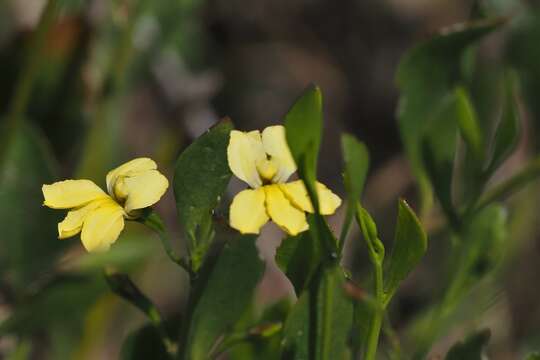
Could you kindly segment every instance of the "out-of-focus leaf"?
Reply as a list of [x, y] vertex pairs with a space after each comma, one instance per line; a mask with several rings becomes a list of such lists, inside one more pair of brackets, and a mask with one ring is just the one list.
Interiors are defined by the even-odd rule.
[[[347, 193], [347, 208], [345, 220], [340, 241], [343, 242], [345, 238], [353, 218], [357, 201], [359, 201], [364, 185], [369, 165], [369, 155], [366, 147], [364, 143], [360, 142], [352, 135], [348, 134], [344, 134], [341, 139], [342, 149], [345, 167], [344, 174], [344, 182]], [[340, 245], [343, 246], [342, 242]]]
[[360, 353], [364, 353], [365, 349], [368, 339], [372, 321], [374, 319], [376, 308], [374, 304], [370, 302], [365, 299], [358, 299], [354, 304], [354, 313], [353, 318], [354, 322], [353, 333], [353, 344], [356, 352]]
[[192, 360], [207, 359], [209, 353], [220, 336], [232, 329], [252, 301], [255, 288], [264, 271], [264, 264], [260, 259], [255, 244], [256, 236], [237, 236], [225, 245], [210, 270], [207, 278], [199, 278], [198, 281], [206, 280], [195, 284], [196, 288], [192, 290], [193, 294], [197, 294], [190, 311], [191, 316], [185, 346], [180, 349], [184, 354], [183, 358]]
[[503, 110], [501, 118], [496, 130], [492, 145], [492, 156], [490, 161], [486, 168], [486, 173], [489, 175], [497, 169], [508, 157], [513, 151], [517, 145], [519, 134], [519, 111], [515, 97], [515, 83], [514, 76], [507, 75], [505, 81], [505, 96]]
[[230, 120], [224, 120], [217, 124], [191, 144], [179, 157], [176, 164], [173, 184], [177, 207], [179, 220], [188, 236], [191, 259], [195, 272], [200, 265], [210, 245], [212, 234], [212, 211], [217, 205], [230, 179], [231, 175], [227, 159], [227, 149], [230, 132], [233, 128]]
[[131, 333], [126, 339], [122, 345], [120, 356], [120, 360], [143, 360], [147, 359], [166, 360], [170, 360], [172, 359], [168, 353], [162, 341], [159, 333], [154, 326], [149, 324]]
[[469, 149], [477, 162], [483, 161], [484, 155], [484, 136], [481, 130], [474, 107], [465, 89], [461, 88], [457, 88], [455, 92], [457, 112], [458, 113], [457, 120], [460, 131]]
[[526, 360], [540, 360], [540, 352], [534, 352], [529, 354], [523, 359]]
[[489, 19], [458, 25], [442, 31], [431, 39], [411, 49], [404, 57], [400, 63], [397, 73], [397, 82], [401, 93], [398, 116], [401, 135], [414, 172], [419, 179], [424, 205], [430, 195], [430, 188], [424, 173], [421, 151], [421, 144], [426, 134], [426, 129], [430, 124], [430, 119], [448, 93], [452, 91], [462, 78], [461, 61], [465, 49], [502, 24], [501, 19]]
[[324, 269], [318, 285], [316, 296], [316, 338], [315, 359], [325, 360], [338, 359], [344, 359], [347, 352], [347, 346], [352, 328], [353, 318], [353, 304], [351, 299], [346, 295], [344, 287], [345, 281], [343, 271], [339, 265]]
[[59, 278], [35, 294], [25, 299], [6, 320], [0, 323], [0, 336], [7, 334], [30, 335], [38, 331], [44, 331], [57, 325], [65, 326], [72, 324], [81, 331], [87, 309], [106, 291], [106, 285], [101, 276], [96, 277], [84, 276], [69, 276]]
[[300, 176], [305, 183], [311, 199], [317, 211], [318, 203], [315, 189], [315, 185], [317, 170], [317, 158], [321, 139], [323, 124], [322, 101], [322, 95], [320, 89], [315, 86], [310, 86], [294, 104], [285, 117], [284, 123], [286, 130], [286, 137], [292, 155], [297, 165]]
[[385, 301], [388, 301], [397, 289], [399, 285], [416, 266], [427, 250], [427, 236], [414, 212], [404, 200], [400, 200], [398, 207], [398, 214], [396, 230], [393, 249], [391, 254], [387, 261], [387, 270], [385, 274], [385, 280], [384, 289], [387, 297]]
[[483, 352], [489, 341], [490, 337], [490, 333], [489, 329], [485, 329], [468, 337], [468, 338], [461, 342], [456, 343], [449, 351], [445, 358], [447, 360], [480, 360], [484, 359]]
[[6, 143], [8, 147], [2, 146], [6, 152], [0, 155], [2, 162], [0, 173], [0, 217], [2, 225], [2, 231], [0, 257], [0, 268], [10, 276], [16, 288], [25, 288], [28, 283], [47, 270], [52, 263], [56, 260], [59, 253], [69, 242], [57, 240], [57, 223], [62, 213], [42, 207], [43, 199], [41, 188], [43, 184], [55, 181], [56, 164], [52, 158], [49, 147], [36, 129], [24, 124], [13, 132], [13, 137]]

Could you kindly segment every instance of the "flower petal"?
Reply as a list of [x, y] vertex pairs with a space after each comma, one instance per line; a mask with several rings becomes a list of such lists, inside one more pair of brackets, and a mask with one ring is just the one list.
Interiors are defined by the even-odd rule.
[[278, 185], [269, 185], [264, 187], [266, 194], [266, 205], [267, 211], [271, 219], [286, 232], [291, 235], [295, 235], [308, 229], [308, 225], [304, 211], [302, 211], [292, 205], [290, 201], [285, 196]]
[[287, 143], [286, 139], [284, 126], [278, 125], [265, 128], [262, 134], [262, 141], [265, 152], [271, 156], [273, 161], [277, 164], [278, 170], [273, 179], [274, 182], [283, 183], [295, 172], [297, 168]]
[[81, 241], [86, 250], [90, 252], [97, 251], [105, 251], [109, 249], [110, 245], [116, 241], [120, 233], [124, 227], [123, 208], [112, 200], [111, 202], [92, 211], [88, 214], [83, 224], [81, 236]]
[[258, 234], [262, 226], [268, 222], [269, 218], [266, 212], [265, 203], [265, 193], [264, 188], [259, 188], [254, 190], [248, 189], [242, 191], [236, 195], [230, 207], [230, 226], [238, 230], [244, 234], [250, 233], [253, 234]]
[[[295, 206], [307, 212], [313, 213], [314, 210], [305, 186], [302, 180], [298, 180], [284, 184], [278, 184], [287, 197], [293, 204]], [[318, 196], [320, 212], [323, 215], [330, 215], [334, 213], [337, 208], [341, 205], [341, 199], [323, 184], [316, 181], [316, 187]]]
[[169, 185], [167, 178], [156, 170], [151, 170], [132, 176], [123, 178], [123, 188], [127, 195], [124, 207], [127, 213], [131, 212], [132, 210], [145, 208], [154, 204], [161, 198], [166, 191]]
[[109, 196], [91, 180], [65, 180], [48, 185], [46, 184], [42, 186], [42, 190], [44, 198], [44, 205], [51, 208], [58, 209], [64, 209], [82, 206], [94, 200], [106, 198]]
[[113, 202], [113, 200], [109, 198], [109, 199], [100, 200], [96, 200], [89, 203], [81, 207], [74, 210], [68, 212], [67, 216], [65, 217], [63, 221], [58, 224], [58, 229], [59, 239], [63, 239], [71, 237], [77, 234], [81, 231], [84, 221], [86, 218], [92, 211], [109, 202]]
[[254, 131], [247, 133], [235, 130], [230, 132], [230, 138], [227, 152], [229, 167], [235, 176], [247, 183], [253, 188], [261, 187], [262, 183], [256, 167], [257, 162], [266, 159], [266, 154], [265, 154], [259, 131]]
[[109, 172], [106, 177], [107, 190], [110, 195], [114, 197], [114, 189], [113, 189], [118, 177], [123, 176], [131, 176], [137, 173], [144, 172], [149, 170], [153, 170], [157, 169], [157, 165], [152, 159], [148, 158], [137, 158], [125, 163], [114, 169]]

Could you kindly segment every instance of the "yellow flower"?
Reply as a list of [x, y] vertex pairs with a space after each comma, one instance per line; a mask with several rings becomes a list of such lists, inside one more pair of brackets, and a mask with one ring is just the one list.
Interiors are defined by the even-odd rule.
[[168, 187], [168, 181], [162, 174], [158, 172], [156, 163], [148, 158], [137, 158], [122, 165], [106, 174], [106, 181], [108, 194], [90, 180], [66, 180], [43, 186], [44, 205], [54, 209], [71, 209], [63, 221], [58, 224], [59, 239], [64, 239], [81, 233], [81, 241], [87, 251], [104, 251], [109, 249], [110, 245], [116, 241], [124, 226], [124, 219], [133, 219], [140, 215], [140, 210], [156, 203], [162, 196]]
[[[290, 235], [295, 235], [308, 229], [305, 212], [313, 213], [313, 207], [303, 181], [299, 180], [286, 183], [288, 179], [296, 170], [296, 165], [292, 157], [286, 141], [285, 129], [282, 125], [266, 127], [261, 134], [259, 131], [244, 132], [233, 130], [230, 135], [230, 139], [227, 151], [229, 167], [237, 177], [248, 184], [252, 189], [243, 190], [235, 196], [230, 208], [230, 225], [242, 233], [249, 233], [258, 234], [261, 227], [271, 219], [280, 227]], [[317, 181], [316, 186], [319, 201], [320, 213], [324, 215], [332, 215], [341, 203], [341, 199], [322, 184]]]

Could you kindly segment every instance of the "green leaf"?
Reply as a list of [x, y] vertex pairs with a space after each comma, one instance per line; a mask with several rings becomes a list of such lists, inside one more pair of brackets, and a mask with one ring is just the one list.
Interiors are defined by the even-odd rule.
[[344, 174], [344, 182], [347, 193], [347, 206], [346, 215], [340, 238], [340, 244], [342, 247], [352, 221], [356, 208], [356, 204], [360, 199], [364, 185], [369, 165], [369, 155], [366, 147], [363, 143], [358, 141], [353, 135], [347, 134], [343, 134], [341, 139], [342, 149], [345, 167]]
[[275, 262], [291, 282], [297, 295], [300, 295], [307, 285], [309, 281], [316, 271], [320, 263], [321, 257], [321, 249], [310, 234], [312, 233], [305, 231], [296, 236], [290, 236], [283, 239], [281, 244], [276, 250]]
[[347, 354], [347, 346], [352, 328], [353, 320], [353, 305], [352, 300], [345, 294], [345, 279], [341, 267], [337, 265], [324, 270], [317, 289], [316, 306], [317, 311], [316, 326], [316, 338], [315, 359], [325, 360], [336, 359], [345, 359], [345, 354]]
[[309, 359], [310, 339], [309, 340], [310, 320], [310, 307], [311, 301], [309, 292], [303, 292], [296, 303], [291, 309], [284, 325], [282, 346], [283, 350], [282, 359], [291, 360]]
[[175, 166], [175, 172], [173, 184], [179, 220], [188, 236], [191, 260], [195, 271], [199, 268], [212, 240], [212, 210], [218, 205], [220, 198], [224, 192], [231, 176], [227, 158], [227, 148], [229, 140], [229, 134], [233, 127], [230, 120], [224, 120], [216, 125], [186, 148], [179, 157]]
[[442, 31], [431, 39], [415, 47], [406, 53], [399, 65], [397, 73], [397, 83], [401, 92], [398, 115], [400, 130], [404, 145], [414, 171], [420, 182], [423, 203], [422, 208], [426, 207], [430, 197], [430, 188], [425, 175], [421, 152], [422, 143], [426, 134], [426, 130], [430, 125], [430, 119], [446, 96], [462, 81], [461, 60], [466, 49], [487, 34], [499, 27], [503, 22], [499, 19], [491, 19], [467, 23]]
[[207, 359], [208, 354], [220, 336], [231, 330], [251, 303], [253, 299], [254, 292], [258, 282], [262, 276], [265, 267], [259, 256], [255, 243], [256, 236], [237, 236], [225, 245], [214, 263], [209, 270], [207, 277], [201, 277], [196, 280], [195, 287], [192, 291], [189, 327], [185, 346], [181, 346], [179, 350], [184, 351], [184, 359], [196, 360], [201, 359]]
[[1, 156], [2, 167], [0, 171], [0, 218], [3, 224], [1, 241], [0, 266], [1, 270], [11, 272], [12, 285], [17, 289], [25, 289], [30, 281], [47, 271], [54, 262], [61, 251], [69, 245], [70, 241], [58, 241], [57, 236], [57, 224], [63, 215], [62, 211], [48, 209], [42, 206], [43, 200], [41, 190], [42, 184], [51, 183], [57, 180], [55, 175], [57, 166], [52, 157], [50, 149], [39, 131], [29, 125], [24, 124], [12, 132], [12, 137], [6, 140], [2, 147], [5, 151]]
[[470, 100], [469, 96], [464, 88], [459, 87], [455, 90], [457, 113], [457, 120], [461, 134], [470, 151], [477, 162], [483, 161], [484, 157], [484, 141], [483, 136], [474, 107]]
[[394, 243], [392, 252], [387, 261], [387, 268], [384, 287], [386, 296], [385, 303], [387, 303], [395, 292], [399, 285], [416, 266], [424, 255], [427, 249], [427, 236], [414, 212], [404, 200], [400, 200], [398, 207], [398, 216]]
[[515, 94], [516, 83], [514, 75], [507, 75], [505, 81], [505, 96], [502, 116], [496, 130], [492, 144], [492, 157], [486, 169], [486, 173], [490, 175], [508, 158], [515, 148], [516, 148], [519, 136], [519, 126], [520, 116]]
[[173, 359], [169, 355], [162, 341], [159, 333], [154, 326], [149, 324], [131, 333], [126, 339], [122, 345], [120, 356], [120, 360], [142, 360], [146, 359], [169, 360]]
[[445, 360], [480, 360], [484, 359], [483, 355], [484, 349], [487, 345], [490, 338], [490, 333], [489, 329], [485, 329], [470, 336], [467, 339], [452, 346], [445, 358]]
[[286, 137], [292, 155], [297, 165], [300, 176], [305, 183], [317, 213], [318, 207], [317, 195], [315, 189], [315, 185], [317, 170], [317, 158], [321, 139], [323, 124], [322, 101], [322, 95], [319, 88], [311, 85], [294, 104], [285, 117], [284, 124], [286, 131]]
[[344, 359], [347, 352], [347, 347], [353, 323], [353, 304], [351, 299], [345, 292], [345, 280], [342, 269], [338, 264], [325, 268], [321, 268], [317, 277], [318, 281], [312, 283], [310, 289], [302, 294], [290, 312], [285, 323], [283, 333], [283, 359]]

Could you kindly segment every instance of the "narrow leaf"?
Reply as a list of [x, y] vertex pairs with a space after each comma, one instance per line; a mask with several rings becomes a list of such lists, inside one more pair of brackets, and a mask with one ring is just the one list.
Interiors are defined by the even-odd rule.
[[413, 211], [404, 200], [399, 200], [397, 225], [392, 253], [388, 259], [384, 287], [386, 295], [385, 303], [387, 303], [393, 294], [397, 289], [401, 281], [405, 279], [410, 272], [414, 269], [425, 253], [427, 249], [427, 237], [418, 219]]
[[285, 117], [284, 123], [286, 130], [286, 138], [293, 157], [297, 165], [300, 176], [304, 181], [315, 208], [317, 211], [318, 205], [317, 196], [315, 190], [315, 185], [317, 169], [317, 159], [321, 138], [323, 125], [322, 102], [322, 95], [319, 88], [311, 85], [294, 104]]
[[369, 155], [366, 147], [363, 143], [358, 141], [353, 135], [347, 134], [343, 134], [341, 140], [345, 168], [344, 173], [344, 182], [347, 193], [347, 206], [346, 215], [340, 238], [340, 245], [342, 246], [352, 221], [356, 206], [356, 202], [361, 200], [360, 198], [364, 185], [369, 165]]
[[516, 147], [519, 136], [519, 125], [520, 117], [515, 95], [515, 80], [513, 76], [507, 74], [505, 81], [505, 93], [503, 111], [501, 118], [496, 130], [492, 146], [492, 157], [490, 162], [485, 173], [490, 174], [496, 170], [510, 155]]

